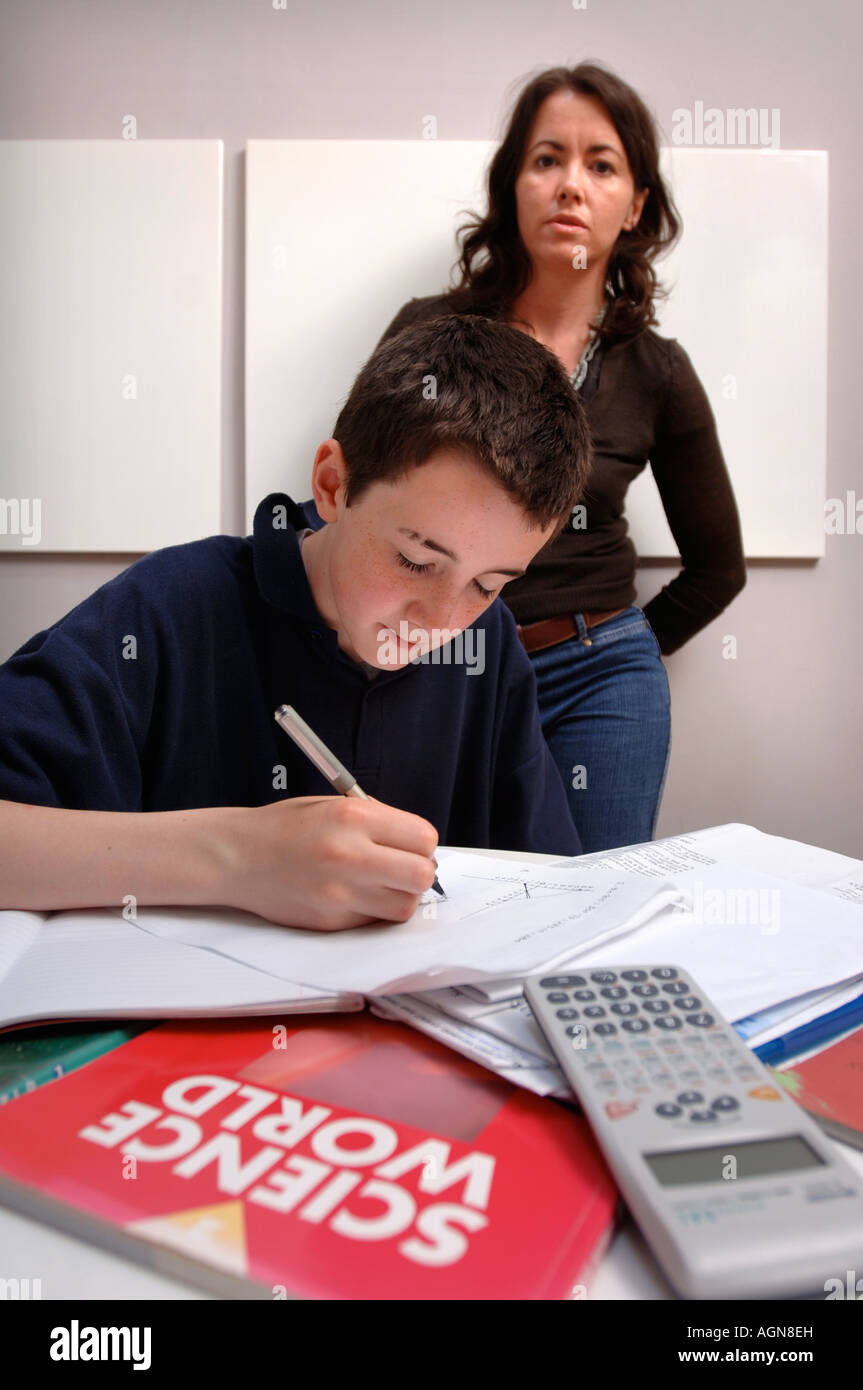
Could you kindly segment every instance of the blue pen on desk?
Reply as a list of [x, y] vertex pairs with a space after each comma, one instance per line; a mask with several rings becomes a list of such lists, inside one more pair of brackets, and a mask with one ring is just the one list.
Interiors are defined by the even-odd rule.
[[[337, 791], [344, 795], [369, 799], [352, 775], [319, 738], [293, 707], [283, 704], [275, 712], [274, 717], [279, 724]], [[440, 896], [445, 896], [436, 874], [432, 887]]]
[[834, 1039], [857, 1026], [863, 1025], [863, 994], [824, 1015], [805, 1024], [780, 1037], [752, 1049], [763, 1063], [770, 1064], [815, 1048]]

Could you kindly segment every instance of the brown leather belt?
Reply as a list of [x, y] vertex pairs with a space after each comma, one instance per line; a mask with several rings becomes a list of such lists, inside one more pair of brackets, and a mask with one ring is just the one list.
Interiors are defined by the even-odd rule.
[[[563, 615], [523, 626], [517, 625], [518, 635], [527, 652], [532, 652], [556, 645], [580, 634], [572, 615]], [[622, 609], [585, 613], [581, 615], [587, 628], [593, 627], [627, 610]], [[583, 639], [585, 645], [591, 645], [590, 639]]]

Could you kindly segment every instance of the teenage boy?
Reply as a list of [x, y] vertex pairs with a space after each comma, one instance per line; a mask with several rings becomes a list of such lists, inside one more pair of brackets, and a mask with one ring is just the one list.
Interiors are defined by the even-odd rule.
[[[227, 904], [284, 924], [332, 929], [409, 917], [433, 878], [437, 842], [567, 854], [582, 849], [538, 721], [533, 671], [499, 592], [559, 530], [584, 490], [590, 438], [581, 408], [554, 354], [516, 329], [477, 316], [428, 321], [381, 345], [363, 368], [329, 438], [317, 449], [311, 478], [318, 517], [276, 492], [260, 502], [251, 537], [218, 536], [156, 551], [138, 561], [16, 652], [0, 669], [0, 907], [43, 910], [116, 904], [132, 893], [139, 904]], [[369, 800], [339, 797], [273, 719], [280, 704], [291, 704], [355, 776]]]

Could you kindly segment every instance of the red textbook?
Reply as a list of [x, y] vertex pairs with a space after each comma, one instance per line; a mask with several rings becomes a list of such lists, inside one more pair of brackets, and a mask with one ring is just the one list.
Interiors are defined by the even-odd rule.
[[779, 1069], [771, 1069], [779, 1080], [832, 1138], [863, 1149], [863, 1027], [858, 1029], [803, 1062], [781, 1063]]
[[611, 1237], [617, 1208], [616, 1189], [584, 1120], [567, 1107], [514, 1086], [428, 1038], [396, 1022], [356, 1014], [302, 1019], [170, 1023], [155, 1027], [70, 1075], [10, 1102], [0, 1110], [0, 1202], [226, 1297], [372, 1299], [555, 1299], [577, 1297]]

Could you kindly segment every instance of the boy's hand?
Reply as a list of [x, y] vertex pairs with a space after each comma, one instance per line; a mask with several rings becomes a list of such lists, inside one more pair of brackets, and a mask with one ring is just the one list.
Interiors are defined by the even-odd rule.
[[218, 901], [259, 915], [281, 925], [333, 930], [364, 925], [378, 919], [396, 922], [408, 919], [434, 880], [435, 867], [431, 857], [437, 845], [437, 830], [421, 817], [374, 800], [326, 794], [319, 797], [297, 797], [254, 808], [226, 808], [219, 813], [217, 840], [223, 874]]

